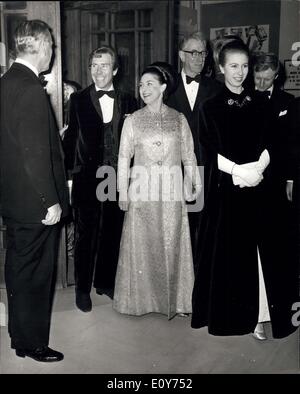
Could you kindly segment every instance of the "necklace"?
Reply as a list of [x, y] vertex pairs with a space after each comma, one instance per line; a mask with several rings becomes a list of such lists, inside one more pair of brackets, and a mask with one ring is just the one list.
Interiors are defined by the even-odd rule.
[[236, 105], [234, 106], [242, 107], [246, 105], [250, 102], [252, 101], [251, 97], [247, 95], [248, 96], [245, 96], [241, 102], [239, 100], [235, 100], [231, 98], [227, 100], [227, 104], [230, 106]]

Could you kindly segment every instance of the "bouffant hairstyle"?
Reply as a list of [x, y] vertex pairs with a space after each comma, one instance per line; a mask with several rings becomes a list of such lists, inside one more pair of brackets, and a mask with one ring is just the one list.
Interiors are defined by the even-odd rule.
[[224, 37], [217, 39], [213, 41], [213, 58], [216, 64], [218, 65], [219, 63], [219, 54], [222, 48], [227, 44], [232, 41], [237, 40], [242, 41], [242, 40], [239, 36], [235, 35], [225, 35]]
[[176, 87], [177, 75], [175, 71], [171, 65], [165, 62], [155, 62], [145, 68], [142, 73], [141, 76], [148, 73], [156, 76], [160, 84], [166, 84], [166, 89], [163, 96], [164, 102], [174, 90]]
[[230, 53], [243, 53], [249, 58], [250, 55], [248, 46], [241, 40], [239, 39], [235, 39], [228, 42], [227, 42], [223, 45], [219, 52], [218, 61], [220, 65], [224, 67], [226, 62], [226, 56]]

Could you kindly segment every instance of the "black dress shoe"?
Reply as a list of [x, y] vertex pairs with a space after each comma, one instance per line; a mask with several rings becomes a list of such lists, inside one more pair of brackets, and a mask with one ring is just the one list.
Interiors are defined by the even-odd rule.
[[89, 293], [85, 293], [80, 291], [76, 291], [76, 304], [77, 308], [83, 312], [90, 312], [92, 309], [92, 302]]
[[108, 289], [96, 288], [96, 293], [99, 295], [106, 295], [110, 298], [113, 299], [114, 295], [114, 290], [112, 289]]
[[39, 362], [56, 362], [60, 361], [64, 359], [64, 355], [63, 354], [48, 347], [41, 347], [43, 348], [39, 348], [32, 350], [30, 350], [16, 349], [16, 355], [23, 358], [27, 356]]

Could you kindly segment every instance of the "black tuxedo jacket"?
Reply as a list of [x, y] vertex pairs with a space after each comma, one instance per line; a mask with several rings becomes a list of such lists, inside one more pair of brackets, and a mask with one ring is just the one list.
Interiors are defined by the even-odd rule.
[[289, 180], [296, 180], [299, 188], [300, 182], [300, 97], [298, 97], [294, 100], [293, 100], [289, 107], [288, 114], [288, 149], [287, 154], [288, 152], [289, 176]]
[[68, 197], [63, 161], [63, 152], [61, 146], [60, 137], [55, 122], [47, 95], [38, 77], [27, 67], [15, 62], [0, 80], [1, 103], [0, 130], [0, 189], [1, 215], [22, 223], [40, 223], [47, 213], [47, 208], [59, 202], [65, 215], [67, 213]]
[[[98, 182], [96, 178], [97, 169], [103, 164], [104, 136], [103, 127], [103, 117], [99, 100], [96, 96], [96, 92], [94, 83], [88, 87], [71, 95], [70, 102], [70, 110], [69, 125], [65, 132], [63, 143], [65, 154], [65, 162], [69, 173], [69, 177], [73, 179], [73, 183], [72, 200], [73, 206], [78, 206], [96, 202], [96, 190]], [[129, 94], [116, 89], [115, 94], [114, 107], [112, 123], [113, 132], [119, 144], [119, 142], [125, 115], [134, 112], [137, 108], [137, 104], [135, 98]]]
[[168, 99], [166, 104], [184, 114], [188, 122], [193, 136], [195, 153], [197, 158], [198, 165], [203, 164], [201, 159], [202, 153], [200, 144], [199, 139], [199, 127], [201, 127], [200, 109], [205, 101], [210, 98], [216, 95], [220, 91], [222, 87], [221, 83], [217, 81], [201, 75], [201, 80], [199, 84], [198, 92], [193, 110], [191, 109], [185, 89], [183, 83], [181, 73], [178, 77], [178, 84], [176, 89]]

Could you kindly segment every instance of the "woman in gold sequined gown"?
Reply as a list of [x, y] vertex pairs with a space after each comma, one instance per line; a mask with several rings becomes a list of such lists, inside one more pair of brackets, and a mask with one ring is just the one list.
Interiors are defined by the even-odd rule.
[[[118, 170], [118, 189], [120, 197], [119, 205], [121, 209], [126, 211], [123, 228], [115, 287], [113, 306], [118, 312], [133, 315], [141, 315], [152, 312], [165, 313], [170, 319], [178, 313], [191, 313], [192, 309], [191, 300], [194, 277], [189, 225], [185, 200], [193, 201], [201, 190], [200, 179], [195, 157], [192, 135], [184, 115], [163, 104], [163, 96], [170, 87], [171, 78], [167, 70], [157, 66], [149, 66], [142, 74], [140, 85], [140, 94], [146, 106], [125, 119], [120, 144]], [[182, 164], [186, 171], [187, 180], [191, 181], [190, 188], [186, 187], [179, 198], [174, 185], [182, 185]], [[134, 165], [130, 173], [137, 171], [135, 179], [129, 182], [130, 162], [133, 157]], [[131, 191], [144, 191], [141, 199], [132, 197]], [[171, 168], [176, 175], [169, 177]]]

